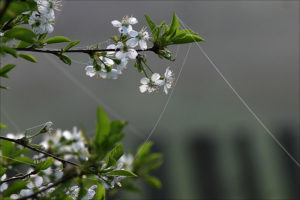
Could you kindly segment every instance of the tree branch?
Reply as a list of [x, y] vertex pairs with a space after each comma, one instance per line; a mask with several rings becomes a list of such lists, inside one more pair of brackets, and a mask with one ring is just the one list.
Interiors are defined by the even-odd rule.
[[6, 180], [0, 181], [0, 185], [3, 183], [16, 180], [20, 179], [24, 179], [29, 176], [37, 173], [37, 171], [35, 170], [27, 174], [22, 174], [14, 176], [15, 177], [7, 178]]
[[[61, 50], [63, 49], [38, 49], [31, 47], [27, 48], [14, 48], [15, 50], [20, 51], [27, 51], [34, 52], [55, 54], [56, 55], [62, 53], [85, 53], [90, 55], [91, 54], [98, 52], [119, 51], [121, 50], [119, 49], [76, 49], [64, 51]], [[140, 49], [135, 50], [138, 52], [148, 51], [152, 51], [155, 52], [155, 48], [151, 47], [153, 48], [148, 48], [144, 50]]]
[[39, 194], [48, 190], [49, 189], [61, 184], [71, 179], [72, 178], [74, 177], [72, 176], [64, 176], [66, 177], [62, 177], [61, 179], [54, 183], [32, 194], [18, 199], [19, 200], [24, 200], [34, 198], [36, 198], [38, 194]]
[[27, 144], [26, 144], [24, 140], [20, 139], [14, 139], [8, 138], [1, 136], [0, 135], [0, 139], [6, 140], [12, 142], [13, 142], [22, 146], [30, 149], [36, 152], [41, 153], [49, 157], [51, 157], [63, 163], [64, 164], [70, 164], [74, 166], [77, 166], [78, 168], [79, 165], [70, 161], [62, 159], [57, 156], [42, 150], [38, 149]]

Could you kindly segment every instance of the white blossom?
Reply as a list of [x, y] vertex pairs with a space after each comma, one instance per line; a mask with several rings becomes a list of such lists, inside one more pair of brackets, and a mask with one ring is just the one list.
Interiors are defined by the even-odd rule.
[[164, 84], [163, 82], [164, 88], [165, 95], [166, 94], [168, 94], [168, 88], [169, 90], [172, 86], [172, 84], [174, 80], [173, 72], [169, 69], [169, 68], [168, 66], [164, 74], [164, 80], [163, 78]]
[[90, 77], [91, 77], [95, 76], [97, 72], [93, 66], [91, 65], [89, 65], [85, 67], [86, 75]]
[[120, 74], [121, 74], [123, 70], [127, 68], [128, 61], [127, 58], [122, 58], [120, 64], [117, 65], [117, 69]]
[[38, 10], [41, 14], [49, 14], [54, 15], [54, 10], [58, 10], [59, 12], [61, 5], [62, 7], [61, 1], [59, 0], [34, 0], [37, 2]]
[[133, 25], [137, 23], [138, 23], [137, 19], [133, 17], [124, 16], [122, 20], [121, 21], [115, 20], [114, 20], [111, 22], [113, 26], [118, 28], [119, 32], [123, 34], [126, 34], [132, 30], [132, 26], [130, 25]]
[[8, 138], [13, 139], [20, 139], [24, 137], [26, 135], [19, 133], [21, 134], [17, 134], [9, 133], [5, 136]]
[[136, 30], [131, 30], [129, 33], [129, 34], [132, 38], [129, 39], [126, 43], [128, 46], [133, 48], [137, 46], [138, 44], [142, 50], [148, 49], [147, 48], [147, 40], [149, 39], [149, 35], [148, 32], [143, 29], [139, 32], [135, 31]]
[[53, 32], [54, 28], [53, 26], [54, 24], [55, 16], [50, 14], [42, 14], [36, 11], [33, 11], [28, 21], [29, 25], [31, 25], [33, 30], [36, 34], [50, 33]]
[[48, 131], [52, 130], [51, 127], [53, 124], [53, 122], [49, 121], [50, 122], [46, 122], [44, 128], [45, 126], [45, 130]]
[[140, 81], [141, 85], [142, 84], [139, 88], [141, 93], [143, 93], [147, 91], [149, 93], [151, 93], [157, 90], [158, 86], [162, 86], [163, 84], [163, 80], [160, 79], [161, 77], [158, 73], [154, 73], [151, 77], [151, 79], [150, 79], [146, 77], [142, 78]]
[[120, 163], [122, 163], [125, 169], [131, 171], [133, 168], [134, 156], [131, 154], [123, 154], [118, 161]]
[[[8, 187], [8, 184], [6, 183], [2, 183], [0, 186], [0, 192], [1, 192], [5, 191]], [[2, 181], [4, 181], [6, 178], [7, 177], [6, 174], [3, 174], [1, 178], [0, 179]]]
[[107, 69], [102, 69], [99, 73], [100, 77], [104, 79], [117, 79], [119, 74], [121, 73], [119, 71], [115, 69], [111, 69], [110, 71], [105, 70]]
[[[77, 185], [73, 186], [66, 192], [66, 193], [68, 196], [69, 194], [72, 199], [77, 199], [80, 189]], [[88, 189], [87, 194], [81, 199], [86, 200], [88, 200], [93, 199], [93, 198], [96, 193], [95, 189], [97, 188], [97, 185], [94, 185], [92, 186]]]
[[36, 176], [32, 176], [32, 181], [31, 181], [27, 184], [27, 188], [32, 189], [37, 188], [41, 186], [43, 182], [43, 178], [40, 176], [34, 175]]
[[136, 50], [134, 49], [129, 49], [126, 51], [122, 50], [117, 52], [115, 56], [116, 58], [120, 60], [124, 58], [135, 59], [136, 59], [136, 58], [138, 54]]

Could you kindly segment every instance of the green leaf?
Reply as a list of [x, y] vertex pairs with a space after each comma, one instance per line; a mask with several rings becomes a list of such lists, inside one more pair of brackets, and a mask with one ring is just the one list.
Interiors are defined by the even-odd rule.
[[20, 41], [18, 45], [17, 44], [17, 48], [25, 48], [30, 46], [32, 44], [24, 41]]
[[7, 89], [7, 87], [0, 85], [0, 89]]
[[151, 29], [152, 33], [154, 32], [156, 28], [156, 24], [152, 21], [148, 15], [144, 15], [146, 20], [148, 24], [150, 29]]
[[109, 172], [109, 175], [123, 176], [130, 177], [137, 177], [137, 175], [130, 171], [126, 170], [117, 170]]
[[138, 148], [137, 155], [138, 158], [142, 158], [146, 156], [147, 155], [149, 155], [151, 147], [152, 147], [153, 143], [151, 142], [147, 142], [143, 144]]
[[160, 35], [160, 33], [165, 24], [165, 21], [164, 21], [158, 26], [157, 26], [153, 34], [154, 36], [154, 41], [158, 40]]
[[19, 164], [20, 163], [25, 163], [34, 165], [34, 164], [33, 160], [29, 157], [25, 156], [20, 156], [22, 157], [17, 157], [13, 159]]
[[16, 65], [12, 64], [8, 64], [4, 66], [5, 67], [0, 68], [0, 76], [7, 78], [7, 73], [13, 69]]
[[123, 148], [121, 144], [118, 144], [115, 148], [108, 153], [106, 157], [106, 163], [108, 167], [115, 165], [117, 160], [119, 160], [119, 159], [124, 153], [124, 152]]
[[94, 199], [97, 200], [105, 200], [105, 191], [104, 187], [100, 184], [99, 183], [97, 184], [96, 193]]
[[28, 61], [32, 62], [37, 63], [37, 60], [35, 59], [36, 58], [31, 55], [27, 54], [19, 54], [20, 57]]
[[50, 157], [51, 158], [49, 158], [45, 161], [38, 163], [36, 167], [36, 170], [46, 170], [47, 169], [53, 164], [54, 160], [54, 159]]
[[17, 52], [16, 50], [10, 47], [6, 46], [0, 46], [0, 52], [2, 55], [6, 55], [4, 54], [7, 53], [11, 55], [16, 58], [18, 57]]
[[158, 178], [151, 176], [147, 176], [145, 179], [149, 184], [158, 189], [160, 189], [162, 186], [161, 182]]
[[19, 40], [27, 42], [31, 44], [34, 42], [34, 38], [36, 37], [35, 33], [34, 33], [30, 30], [26, 28], [20, 26], [16, 26], [6, 32], [5, 33], [5, 37], [13, 38]]
[[110, 121], [106, 113], [99, 107], [98, 106], [97, 117], [97, 124], [96, 129], [95, 142], [98, 147], [101, 148], [100, 146], [107, 138], [109, 134], [110, 130]]
[[173, 34], [179, 29], [180, 25], [176, 15], [174, 11], [173, 16], [173, 18], [171, 23], [170, 28], [168, 32], [168, 36], [171, 36]]
[[57, 43], [68, 42], [72, 41], [70, 39], [64, 36], [55, 36], [51, 38], [50, 38], [45, 41], [45, 43], [50, 44]]
[[[0, 24], [2, 24], [7, 21], [13, 18], [14, 18], [22, 13], [26, 11], [28, 11], [32, 9], [36, 6], [36, 3], [33, 1], [25, 1], [27, 2], [19, 1], [11, 1], [11, 2], [8, 8], [1, 19]], [[1, 1], [2, 4], [5, 1]], [[7, 0], [6, 2], [8, 2]], [[0, 6], [1, 8], [1, 4]], [[2, 13], [2, 10], [1, 11]]]
[[0, 123], [0, 129], [4, 129], [7, 128], [7, 125], [3, 124]]
[[8, 189], [3, 192], [3, 195], [6, 197], [12, 195], [10, 194], [18, 193], [21, 189], [25, 188], [28, 183], [27, 181], [23, 181], [17, 180], [18, 181], [14, 181], [10, 187], [8, 187]]
[[181, 37], [174, 37], [176, 38], [172, 39], [171, 44], [183, 44], [188, 43], [199, 42], [204, 41], [204, 39], [197, 35], [191, 34], [188, 33]]
[[60, 60], [61, 60], [66, 64], [71, 65], [72, 63], [71, 59], [67, 56], [64, 54], [60, 54], [62, 55], [59, 55]]
[[64, 48], [63, 52], [64, 50], [64, 52], [69, 50], [71, 48], [76, 45], [81, 41], [79, 40], [75, 40], [71, 42]]
[[110, 149], [111, 147], [115, 146], [115, 144], [123, 138], [125, 134], [122, 132], [123, 128], [127, 125], [127, 122], [125, 122], [118, 120], [114, 120], [116, 121], [111, 122], [110, 127], [110, 132], [109, 134], [108, 141], [106, 141], [105, 146]]
[[8, 168], [0, 168], [0, 178], [3, 176], [7, 169]]
[[1, 145], [2, 155], [6, 157], [11, 157], [11, 155], [13, 151], [14, 147], [14, 143], [6, 140], [2, 140], [1, 143]]

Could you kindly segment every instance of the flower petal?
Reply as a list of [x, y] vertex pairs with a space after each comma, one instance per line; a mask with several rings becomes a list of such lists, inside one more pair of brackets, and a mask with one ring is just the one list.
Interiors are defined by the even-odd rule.
[[104, 63], [109, 66], [111, 66], [115, 63], [114, 62], [112, 59], [108, 58], [105, 57], [104, 59]]
[[132, 59], [136, 59], [136, 58], [138, 54], [136, 51], [137, 50], [131, 49], [129, 49], [127, 53], [128, 58]]
[[116, 20], [114, 20], [111, 22], [114, 27], [121, 27], [121, 25], [122, 25], [120, 21]]
[[134, 30], [131, 30], [128, 34], [132, 37], [136, 37], [138, 34], [138, 32]]
[[142, 50], [148, 49], [147, 48], [147, 44], [146, 40], [143, 39], [139, 41], [139, 45]]
[[39, 176], [38, 175], [35, 179], [35, 186], [37, 187], [41, 186], [43, 182], [43, 178]]
[[147, 85], [143, 85], [139, 86], [139, 89], [141, 93], [143, 93], [147, 91], [149, 86]]
[[139, 42], [138, 38], [133, 38], [129, 39], [126, 43], [129, 47], [133, 47], [133, 48], [137, 46], [138, 44], [138, 40]]
[[115, 56], [116, 58], [120, 60], [126, 57], [126, 53], [125, 53], [122, 51], [118, 51]]
[[158, 73], [154, 73], [151, 77], [151, 80], [154, 82], [160, 79], [160, 75]]
[[135, 17], [132, 17], [128, 18], [128, 23], [133, 25], [134, 24], [138, 23], [138, 21]]
[[148, 78], [144, 77], [140, 80], [141, 85], [142, 84], [147, 85], [150, 81]]

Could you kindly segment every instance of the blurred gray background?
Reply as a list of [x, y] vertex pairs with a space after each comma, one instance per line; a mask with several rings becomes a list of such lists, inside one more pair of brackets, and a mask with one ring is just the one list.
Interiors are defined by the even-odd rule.
[[[240, 94], [285, 147], [299, 162], [299, 1], [63, 1], [62, 11], [56, 13], [57, 19], [54, 32], [50, 35], [62, 35], [81, 40], [80, 47], [99, 43], [103, 48], [110, 43], [106, 39], [119, 32], [109, 23], [115, 19], [120, 19], [125, 15], [133, 15], [139, 20], [136, 30], [146, 25], [143, 15], [148, 14], [157, 24], [166, 19], [169, 24], [174, 11], [189, 26], [207, 41], [200, 44]], [[246, 198], [267, 199], [295, 199], [299, 197], [299, 169], [286, 155], [243, 106], [213, 68], [194, 43], [193, 44], [171, 100], [158, 126], [150, 140], [155, 142], [155, 150], [165, 153], [165, 162], [162, 168], [157, 174], [163, 181], [163, 187], [160, 191], [145, 189], [142, 195], [146, 199], [242, 199]], [[11, 90], [1, 91], [1, 121], [8, 125], [7, 131], [16, 132], [49, 121], [54, 121], [55, 128], [70, 129], [74, 126], [83, 127], [92, 137], [95, 124], [97, 104], [102, 106], [113, 119], [129, 120], [131, 126], [127, 128], [125, 142], [126, 149], [131, 150], [147, 138], [168, 98], [165, 94], [142, 95], [138, 89], [141, 74], [137, 74], [132, 62], [119, 80], [105, 80], [86, 77], [84, 68], [89, 59], [87, 55], [69, 54], [74, 61], [72, 66], [67, 66], [55, 57], [33, 54], [39, 60], [38, 65], [6, 57], [5, 62], [17, 63], [17, 68], [10, 72], [10, 79], [3, 81], [2, 85], [8, 85]], [[177, 76], [189, 45], [180, 46], [176, 62], [163, 61], [151, 53], [147, 54], [148, 61], [156, 72], [163, 73], [167, 65], [172, 67]], [[141, 199], [139, 195], [125, 194], [120, 199], [127, 197]], [[174, 53], [177, 47], [171, 47]]]

